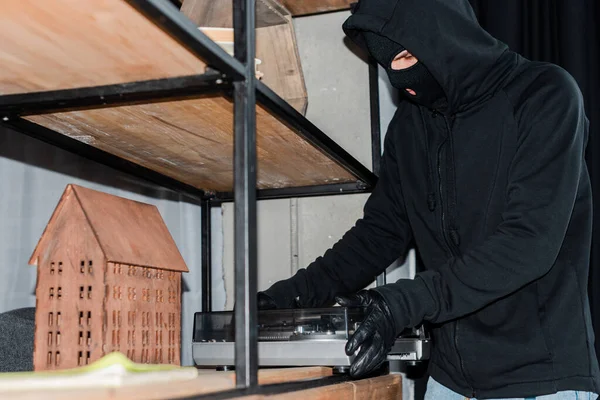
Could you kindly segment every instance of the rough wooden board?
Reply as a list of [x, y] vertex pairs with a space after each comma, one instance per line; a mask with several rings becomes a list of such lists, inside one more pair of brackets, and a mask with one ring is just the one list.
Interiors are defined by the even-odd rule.
[[[374, 378], [356, 381], [352, 381], [335, 385], [300, 391], [263, 397], [264, 400], [302, 400], [306, 399], [317, 400], [336, 400], [340, 399], [349, 400], [398, 400], [402, 398], [402, 381], [400, 375], [387, 375]], [[249, 400], [249, 398], [244, 397], [243, 400]]]
[[[292, 16], [298, 16], [343, 10], [350, 8], [350, 4], [359, 1], [357, 0], [277, 0], [290, 12]], [[183, 0], [179, 0], [180, 3], [184, 3], [182, 7], [185, 6], [185, 2]], [[256, 7], [259, 7], [258, 2]]]
[[293, 16], [297, 16], [342, 10], [350, 8], [350, 4], [359, 1], [357, 0], [279, 0], [291, 13]]
[[402, 380], [401, 375], [393, 374], [395, 375], [388, 375], [375, 378], [351, 382], [354, 388], [354, 398], [364, 400], [396, 400], [402, 398]]
[[204, 72], [206, 65], [122, 0], [95, 0], [91, 1], [71, 0], [19, 0], [3, 2], [0, 18], [0, 94], [7, 94], [112, 84], [143, 80], [199, 74]]
[[[256, 57], [262, 62], [258, 68], [264, 75], [261, 81], [288, 102], [301, 113], [305, 114], [307, 106], [307, 93], [300, 58], [297, 47], [294, 26], [289, 12], [276, 0], [257, 0]], [[232, 0], [184, 0], [181, 12], [199, 27], [232, 28]]]
[[[327, 386], [318, 388], [288, 393], [263, 397], [264, 400], [302, 400], [306, 399], [317, 400], [351, 400], [355, 399], [354, 394], [354, 387], [349, 382], [335, 385]], [[245, 400], [247, 399], [243, 398], [241, 399]]]
[[[221, 191], [231, 191], [233, 187], [233, 128], [232, 105], [229, 100], [219, 97], [171, 102], [61, 113], [26, 117], [29, 120], [166, 175], [201, 189]], [[294, 187], [356, 181], [352, 175], [292, 131], [262, 108], [257, 107], [257, 126], [258, 188]]]
[[308, 103], [304, 77], [292, 24], [287, 25], [279, 25], [266, 28], [260, 28], [256, 30], [256, 47], [257, 57], [263, 61], [258, 70], [264, 74], [262, 81], [280, 96], [290, 103], [294, 108], [304, 115], [306, 111]]
[[[270, 369], [259, 370], [259, 383], [263, 385], [274, 384], [286, 382], [315, 379], [331, 376], [332, 374], [332, 369], [328, 367], [300, 367], [298, 368]], [[234, 380], [234, 375], [232, 375], [232, 376]]]
[[[86, 390], [74, 390], [44, 391], [43, 396], [44, 400], [77, 400], [81, 399], [92, 400], [152, 400], [193, 396], [235, 389], [235, 374], [231, 372], [218, 372], [212, 371], [200, 371], [200, 376], [196, 379], [189, 381], [179, 381], [175, 384], [161, 384], [126, 387], [115, 389], [97, 388]], [[320, 378], [331, 375], [331, 368], [310, 367], [305, 368], [268, 369], [259, 371], [259, 384], [270, 384]], [[40, 398], [40, 392], [24, 392], [14, 393], [0, 393], [0, 398], [4, 399], [27, 400]], [[259, 396], [245, 399], [260, 399], [263, 397]]]
[[[225, 27], [229, 28], [233, 26], [232, 2], [229, 0], [182, 0], [181, 12], [187, 16], [195, 23], [200, 26], [206, 26], [209, 21], [212, 27]], [[257, 0], [256, 5], [256, 27], [259, 28], [287, 23], [286, 16], [290, 15], [288, 11], [276, 0]]]

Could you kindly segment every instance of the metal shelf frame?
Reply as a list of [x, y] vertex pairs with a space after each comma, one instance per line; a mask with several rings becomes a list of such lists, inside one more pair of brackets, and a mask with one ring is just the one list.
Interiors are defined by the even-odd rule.
[[[236, 331], [236, 395], [259, 393], [258, 378], [256, 303], [257, 281], [256, 200], [361, 193], [369, 193], [376, 184], [381, 160], [381, 141], [377, 63], [371, 59], [369, 65], [370, 106], [373, 172], [364, 166], [264, 84], [256, 80], [253, 61], [255, 57], [255, 14], [256, 0], [233, 0], [234, 42], [234, 57], [230, 56], [205, 35], [168, 0], [125, 0], [151, 21], [210, 66], [209, 72], [201, 75], [144, 81], [102, 86], [0, 96], [0, 123], [12, 129], [97, 162], [184, 194], [199, 202], [202, 207], [202, 311], [211, 311], [211, 208], [234, 200], [235, 208], [234, 246], [235, 256], [235, 315]], [[201, 190], [29, 121], [21, 117], [50, 113], [187, 99], [216, 94], [225, 95], [234, 101], [234, 192], [210, 192]], [[299, 135], [357, 177], [357, 182], [315, 186], [256, 190], [256, 103], [264, 107], [294, 130]], [[385, 276], [378, 278], [378, 285], [385, 281]]]

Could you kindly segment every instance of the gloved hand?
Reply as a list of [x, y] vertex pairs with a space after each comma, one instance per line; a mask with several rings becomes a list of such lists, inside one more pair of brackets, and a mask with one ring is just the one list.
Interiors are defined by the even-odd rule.
[[278, 308], [274, 300], [268, 295], [264, 292], [258, 292], [257, 295], [257, 308], [260, 310], [270, 310]]
[[396, 329], [394, 317], [383, 296], [375, 290], [365, 290], [353, 295], [336, 297], [336, 301], [343, 307], [367, 307], [367, 316], [347, 342], [345, 350], [348, 356], [353, 355], [360, 346], [360, 350], [350, 368], [350, 376], [354, 378], [360, 378], [376, 370], [384, 362], [399, 333]]
[[257, 306], [259, 310], [284, 309], [289, 309], [301, 307], [293, 282], [293, 278], [290, 279], [279, 281], [274, 284], [268, 289], [257, 293]]

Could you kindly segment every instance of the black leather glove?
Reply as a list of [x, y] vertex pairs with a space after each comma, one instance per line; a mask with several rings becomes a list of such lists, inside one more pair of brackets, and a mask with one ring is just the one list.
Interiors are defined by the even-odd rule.
[[396, 329], [395, 321], [391, 311], [383, 296], [374, 290], [366, 290], [350, 296], [336, 297], [337, 302], [344, 307], [367, 307], [366, 317], [346, 344], [345, 352], [349, 356], [353, 355], [360, 346], [360, 350], [350, 368], [350, 376], [354, 378], [360, 378], [374, 371], [384, 363], [390, 350], [399, 334]]
[[291, 277], [291, 279], [284, 280], [277, 282], [268, 289], [257, 293], [257, 305], [259, 310], [284, 309], [292, 309], [301, 307], [297, 294], [295, 295], [296, 291]]
[[257, 295], [257, 308], [260, 310], [270, 310], [278, 308], [274, 300], [268, 295], [264, 292], [258, 292]]

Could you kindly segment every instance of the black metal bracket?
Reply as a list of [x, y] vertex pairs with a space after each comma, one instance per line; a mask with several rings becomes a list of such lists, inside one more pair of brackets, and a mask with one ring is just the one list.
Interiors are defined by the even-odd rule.
[[[367, 185], [363, 182], [356, 182], [352, 183], [343, 183], [323, 185], [267, 189], [257, 190], [257, 200], [267, 200], [291, 198], [298, 198], [343, 195], [351, 194], [368, 193], [372, 190], [372, 186]], [[233, 201], [233, 192], [218, 192], [214, 194], [213, 203], [224, 203]]]
[[91, 87], [8, 95], [0, 96], [0, 117], [9, 118], [17, 116], [32, 115], [120, 106], [180, 100], [221, 93], [231, 89], [232, 83], [223, 75], [217, 72], [212, 71], [206, 74], [182, 77], [152, 80]]

